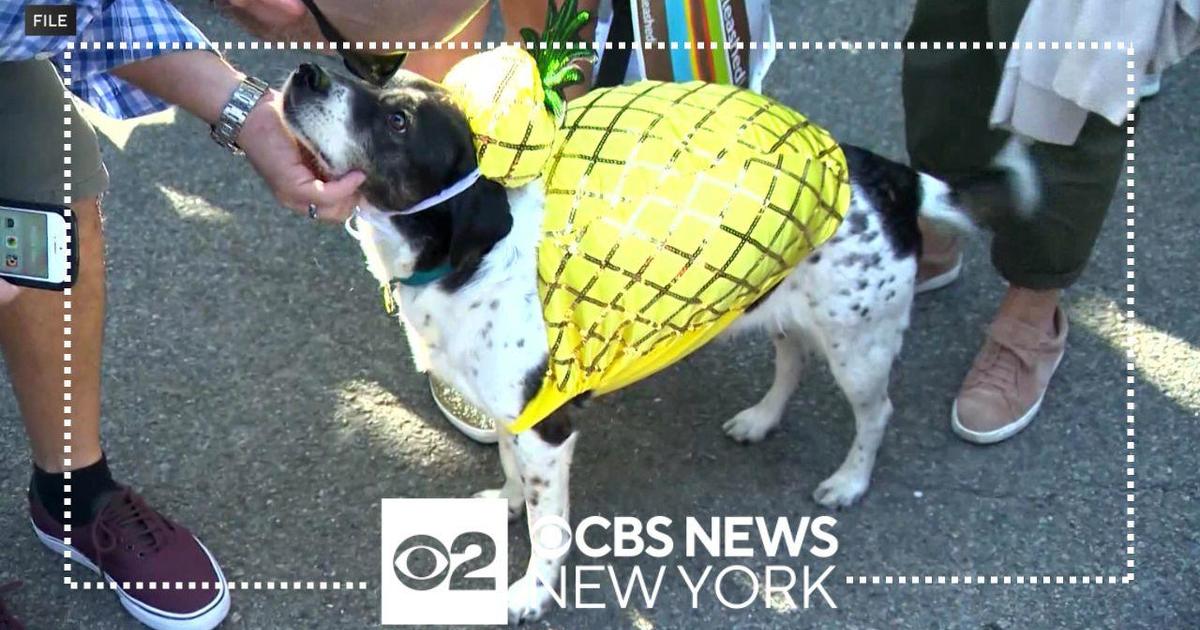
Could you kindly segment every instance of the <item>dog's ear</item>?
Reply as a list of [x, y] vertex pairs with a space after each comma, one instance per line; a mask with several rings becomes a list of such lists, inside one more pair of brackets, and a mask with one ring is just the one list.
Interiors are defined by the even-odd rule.
[[449, 259], [455, 274], [470, 274], [498, 241], [507, 236], [512, 226], [512, 219], [504, 186], [482, 177], [466, 192], [450, 201], [451, 229], [449, 248]]

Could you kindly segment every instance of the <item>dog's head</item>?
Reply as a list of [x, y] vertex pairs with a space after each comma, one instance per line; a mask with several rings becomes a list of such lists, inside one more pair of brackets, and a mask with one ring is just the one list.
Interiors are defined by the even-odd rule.
[[[402, 70], [383, 88], [326, 72], [316, 65], [302, 64], [289, 78], [284, 88], [284, 110], [287, 123], [320, 168], [334, 177], [356, 169], [367, 175], [361, 191], [368, 203], [381, 210], [404, 210], [455, 184], [476, 168], [476, 156], [471, 129], [464, 115], [442, 86]], [[390, 215], [389, 225], [403, 246], [390, 255], [410, 258], [389, 266], [417, 272], [448, 264], [455, 270], [448, 282], [467, 280], [485, 254], [512, 228], [505, 190], [495, 182], [480, 178], [470, 189], [422, 212], [410, 215]]]

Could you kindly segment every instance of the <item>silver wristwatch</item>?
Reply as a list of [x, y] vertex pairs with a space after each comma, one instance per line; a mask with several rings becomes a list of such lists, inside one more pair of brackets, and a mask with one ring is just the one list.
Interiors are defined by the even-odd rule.
[[241, 153], [241, 149], [235, 142], [249, 113], [269, 88], [268, 84], [260, 79], [247, 76], [236, 88], [223, 108], [218, 122], [211, 127], [211, 136], [215, 142], [229, 150], [236, 155]]

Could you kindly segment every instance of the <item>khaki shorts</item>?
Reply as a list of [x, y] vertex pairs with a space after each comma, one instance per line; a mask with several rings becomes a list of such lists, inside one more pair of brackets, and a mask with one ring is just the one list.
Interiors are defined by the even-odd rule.
[[[64, 86], [51, 62], [43, 59], [0, 63], [0, 149], [0, 198], [57, 205], [62, 204], [65, 196], [64, 157]], [[91, 125], [73, 108], [69, 115], [71, 122], [71, 193], [73, 200], [97, 197], [108, 188], [108, 175], [102, 161], [96, 135]]]

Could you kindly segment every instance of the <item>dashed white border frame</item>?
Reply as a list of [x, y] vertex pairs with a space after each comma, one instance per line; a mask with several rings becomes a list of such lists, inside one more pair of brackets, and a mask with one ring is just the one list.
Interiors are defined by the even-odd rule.
[[[70, 547], [72, 540], [71, 482], [72, 448], [70, 443], [72, 439], [72, 339], [71, 289], [64, 289], [63, 331], [64, 335], [63, 419], [64, 441], [63, 458], [64, 470], [64, 544]], [[68, 220], [71, 215], [72, 193], [72, 144], [71, 115], [74, 104], [71, 86], [72, 56], [76, 46], [70, 43], [62, 55], [62, 79], [64, 86], [63, 118], [64, 128], [63, 140], [64, 160], [64, 203]], [[301, 580], [297, 581], [277, 580], [234, 580], [226, 579], [227, 590], [307, 590], [360, 591], [369, 589], [369, 581]], [[73, 561], [71, 550], [64, 550], [64, 583], [73, 590], [117, 590], [118, 583], [111, 580], [76, 580], [72, 574]], [[209, 589], [210, 582], [120, 582], [121, 589], [178, 590]], [[69, 233], [68, 242], [76, 235]]]
[[[73, 408], [72, 403], [72, 323], [71, 306], [72, 288], [65, 288], [63, 306], [63, 409], [64, 417], [63, 421], [64, 509], [64, 543], [69, 546], [71, 542], [71, 480]], [[72, 52], [69, 48], [63, 55], [62, 79], [64, 84], [63, 122], [63, 139], [64, 215], [67, 220], [68, 243], [77, 236], [71, 232], [72, 198], [71, 182], [73, 165], [71, 152], [72, 144], [72, 96], [69, 88], [71, 81], [70, 77]], [[72, 583], [70, 552], [64, 552], [64, 557], [67, 561], [64, 565], [64, 580], [68, 585]], [[68, 262], [68, 273], [72, 264], [77, 264], [77, 259]]]
[[[1136, 322], [1135, 299], [1135, 115], [1138, 88], [1133, 46], [1123, 41], [1070, 41], [1060, 42], [1030, 41], [960, 41], [956, 42], [854, 41], [833, 40], [829, 41], [745, 42], [665, 42], [633, 44], [607, 42], [605, 49], [694, 49], [833, 50], [1001, 50], [1022, 48], [1026, 50], [1125, 50], [1127, 55], [1126, 185], [1126, 343], [1126, 518], [1125, 574], [1121, 575], [846, 575], [846, 585], [907, 585], [930, 584], [946, 585], [1051, 584], [1057, 585], [1133, 583], [1135, 576], [1135, 453], [1136, 371], [1133, 329]], [[209, 46], [185, 42], [108, 42], [71, 43], [63, 53], [64, 111], [64, 201], [70, 213], [71, 185], [71, 57], [74, 49], [191, 50], [352, 50], [489, 50], [504, 46], [533, 48], [535, 44], [522, 42], [345, 42], [341, 44], [322, 42], [212, 42]], [[369, 590], [369, 581], [228, 581], [228, 590]], [[64, 467], [71, 466], [71, 289], [64, 290]], [[72, 590], [117, 589], [116, 581], [73, 580], [71, 551], [64, 551], [64, 581]], [[65, 544], [70, 545], [71, 472], [64, 473], [64, 516]], [[196, 589], [198, 583], [145, 583], [149, 590]], [[554, 49], [593, 46], [590, 42], [553, 43]], [[143, 582], [121, 584], [123, 589], [142, 588]], [[208, 589], [208, 583], [199, 583], [199, 588]]]
[[[951, 575], [847, 575], [844, 582], [848, 585], [908, 584], [971, 585], [1022, 584], [1127, 584], [1135, 581], [1135, 462], [1136, 366], [1134, 328], [1136, 323], [1135, 296], [1136, 288], [1135, 259], [1135, 120], [1139, 85], [1137, 81], [1134, 47], [1126, 42], [1090, 42], [1090, 49], [1122, 49], [1126, 51], [1126, 81], [1127, 109], [1125, 129], [1127, 137], [1125, 163], [1126, 212], [1125, 309], [1124, 316], [1126, 337], [1125, 358], [1126, 481], [1125, 570], [1122, 575], [985, 575], [973, 574]], [[1013, 42], [1012, 47], [1022, 46], [1027, 50], [1046, 50], [1047, 42]], [[1050, 49], [1059, 49], [1058, 42], [1051, 42]], [[1062, 48], [1071, 50], [1071, 42], [1065, 42]], [[960, 49], [966, 49], [966, 43], [960, 43]], [[1082, 42], [1077, 42], [1077, 48], [1083, 49]], [[973, 49], [980, 48], [975, 41]], [[927, 49], [922, 42], [920, 49]], [[1002, 41], [999, 49], [1005, 49]]]

